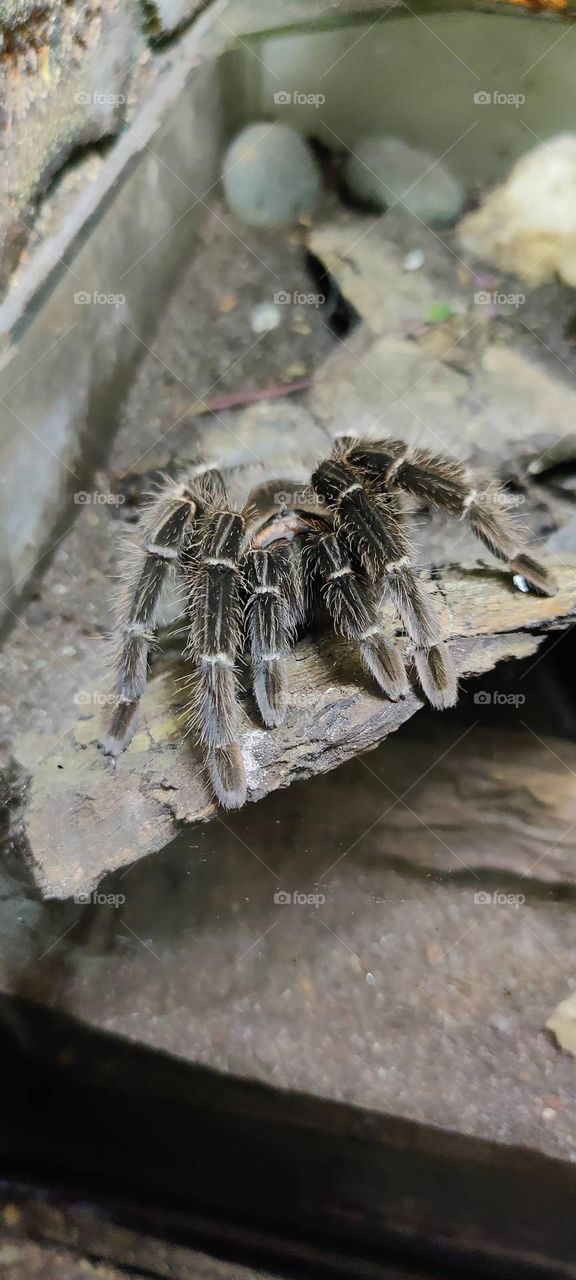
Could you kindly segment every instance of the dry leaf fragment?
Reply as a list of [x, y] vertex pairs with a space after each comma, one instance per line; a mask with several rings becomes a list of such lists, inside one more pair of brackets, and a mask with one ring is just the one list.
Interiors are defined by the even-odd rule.
[[238, 304], [239, 299], [236, 295], [229, 293], [231, 294], [226, 294], [221, 297], [218, 302], [218, 311], [222, 314], [226, 314], [235, 309]]

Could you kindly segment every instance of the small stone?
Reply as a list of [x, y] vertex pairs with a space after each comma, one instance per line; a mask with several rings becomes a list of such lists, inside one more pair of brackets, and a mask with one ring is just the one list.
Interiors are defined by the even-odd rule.
[[411, 146], [399, 139], [383, 136], [372, 136], [361, 141], [346, 163], [345, 176], [350, 192], [359, 199], [384, 209], [397, 204], [425, 222], [448, 223], [458, 217], [464, 204], [465, 194], [463, 187], [441, 162], [432, 155]]
[[276, 226], [291, 225], [309, 216], [315, 209], [321, 190], [320, 174], [314, 158], [299, 134], [287, 125], [262, 123], [252, 125], [241, 131], [228, 148], [223, 163], [223, 186], [229, 209], [250, 226]]
[[541, 1116], [544, 1121], [549, 1122], [555, 1120], [557, 1116], [557, 1111], [553, 1108], [547, 1107], [542, 1110]]
[[404, 271], [414, 271], [419, 269], [423, 266], [425, 259], [424, 252], [420, 249], [414, 249], [408, 253], [404, 259], [402, 266]]
[[239, 300], [236, 294], [225, 294], [218, 300], [217, 309], [220, 314], [227, 314], [234, 310], [237, 306]]
[[250, 315], [250, 321], [253, 332], [257, 334], [261, 334], [275, 329], [280, 325], [282, 317], [279, 309], [274, 303], [262, 303], [252, 308]]

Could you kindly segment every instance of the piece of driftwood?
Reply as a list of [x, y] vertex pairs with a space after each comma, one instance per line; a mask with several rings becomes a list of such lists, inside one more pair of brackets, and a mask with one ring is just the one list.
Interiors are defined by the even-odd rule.
[[[207, 819], [216, 812], [199, 754], [190, 737], [184, 737], [181, 709], [176, 704], [178, 678], [182, 673], [181, 659], [168, 657], [158, 663], [141, 706], [139, 726], [130, 746], [113, 770], [98, 745], [110, 713], [103, 691], [87, 695], [76, 720], [52, 745], [49, 740], [28, 787], [21, 827], [26, 854], [35, 879], [45, 897], [66, 897], [91, 890], [103, 875], [165, 845], [183, 825]], [[242, 747], [247, 769], [250, 800], [255, 800], [298, 779], [333, 769], [353, 756], [376, 746], [423, 706], [416, 690], [398, 704], [384, 700], [363, 675], [354, 651], [330, 634], [300, 642], [290, 661], [291, 706], [284, 727], [265, 731], [254, 719], [249, 697], [245, 698]], [[538, 648], [542, 634], [551, 627], [565, 627], [576, 609], [576, 567], [552, 563], [559, 582], [559, 593], [552, 599], [519, 593], [505, 574], [482, 568], [446, 568], [421, 578], [434, 598], [462, 676], [488, 671], [504, 658], [528, 656]]]

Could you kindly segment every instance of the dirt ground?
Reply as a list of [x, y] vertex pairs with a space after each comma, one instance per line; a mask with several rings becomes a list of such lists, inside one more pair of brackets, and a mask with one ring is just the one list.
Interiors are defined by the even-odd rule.
[[[107, 901], [43, 903], [18, 859], [6, 859], [0, 871], [0, 982], [3, 989], [45, 1001], [100, 1027], [220, 1069], [508, 1143], [523, 1143], [568, 1160], [576, 1160], [575, 1059], [560, 1049], [544, 1026], [556, 1004], [576, 988], [575, 889], [511, 870], [473, 870], [440, 811], [431, 821], [422, 797], [443, 760], [462, 758], [464, 740], [478, 762], [486, 753], [495, 772], [508, 762], [507, 733], [570, 735], [572, 723], [558, 674], [561, 642], [540, 664], [536, 692], [521, 726], [517, 708], [500, 717], [474, 705], [472, 687], [453, 714], [421, 713], [376, 751], [333, 772], [184, 833], [169, 847], [101, 883]], [[311, 450], [326, 443], [325, 427], [298, 398], [277, 401], [272, 434], [256, 413], [250, 440], [238, 432], [238, 411], [228, 409], [212, 419], [193, 418], [186, 410], [192, 397], [310, 375], [337, 346], [320, 308], [287, 306], [279, 328], [262, 337], [251, 328], [251, 309], [281, 288], [311, 292], [296, 237], [230, 236], [215, 220], [207, 226], [205, 247], [184, 276], [141, 366], [107, 475], [94, 483], [96, 490], [130, 472], [167, 465], [172, 455], [197, 456], [198, 450], [230, 464], [267, 450], [288, 452], [295, 421], [308, 418]], [[2, 733], [29, 768], [42, 752], [42, 735], [60, 731], [79, 684], [89, 688], [101, 669], [101, 638], [109, 626], [110, 569], [120, 507], [91, 504], [80, 513], [6, 644], [2, 660]], [[393, 853], [398, 812], [411, 815], [417, 854], [412, 860], [404, 833], [402, 857]], [[418, 753], [398, 791], [397, 753], [417, 741]], [[518, 691], [521, 672], [511, 664], [489, 687]], [[434, 866], [434, 849], [443, 847], [455, 854], [451, 871]], [[502, 838], [488, 799], [482, 818], [484, 831]], [[464, 768], [460, 785], [465, 802], [469, 773]]]

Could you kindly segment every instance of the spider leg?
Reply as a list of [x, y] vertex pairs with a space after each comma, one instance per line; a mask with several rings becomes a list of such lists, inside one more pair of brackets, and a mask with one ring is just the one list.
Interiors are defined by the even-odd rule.
[[103, 746], [107, 753], [116, 756], [124, 749], [130, 739], [136, 709], [146, 686], [149, 650], [154, 641], [157, 618], [163, 588], [176, 564], [187, 532], [197, 513], [199, 496], [193, 485], [168, 481], [150, 504], [138, 529], [138, 543], [133, 538], [129, 551], [127, 570], [116, 605], [116, 618], [119, 640], [114, 659], [114, 683], [117, 699], [109, 734]]
[[455, 704], [457, 693], [456, 674], [448, 651], [442, 644], [441, 627], [430, 599], [423, 591], [410, 565], [409, 544], [403, 523], [401, 509], [394, 495], [376, 492], [367, 477], [357, 470], [337, 451], [335, 457], [320, 464], [312, 477], [312, 486], [319, 499], [327, 505], [332, 514], [338, 539], [364, 568], [372, 582], [383, 589], [383, 594], [391, 599], [404, 627], [416, 647], [415, 662], [424, 690], [434, 706], [442, 708]]
[[285, 719], [288, 697], [286, 659], [293, 644], [298, 605], [298, 588], [285, 550], [288, 544], [279, 542], [270, 544], [269, 549], [253, 549], [248, 553], [245, 563], [245, 578], [248, 594], [246, 609], [246, 626], [251, 656], [252, 678], [255, 697], [264, 723], [271, 728], [280, 725]]
[[336, 532], [320, 533], [316, 532], [308, 541], [306, 552], [310, 574], [319, 581], [322, 598], [331, 617], [336, 631], [357, 644], [363, 665], [386, 694], [394, 700], [406, 695], [410, 689], [401, 655], [386, 638], [378, 621], [378, 611], [374, 593], [352, 566], [350, 558]]
[[437, 709], [441, 710], [455, 705], [458, 695], [458, 682], [456, 668], [449, 648], [444, 642], [440, 641], [429, 648], [415, 648], [413, 656], [419, 682], [429, 702]]
[[506, 511], [502, 489], [494, 485], [489, 492], [479, 492], [470, 482], [465, 466], [457, 460], [418, 449], [411, 450], [402, 442], [384, 440], [376, 443], [358, 441], [346, 443], [346, 460], [371, 479], [380, 489], [395, 486], [454, 517], [466, 519], [475, 535], [495, 557], [505, 563], [510, 572], [525, 577], [535, 590], [544, 595], [555, 595], [557, 586], [552, 574], [525, 551], [517, 529], [517, 522], [510, 511]]
[[246, 776], [238, 738], [237, 685], [235, 667], [241, 639], [241, 608], [242, 560], [246, 529], [243, 515], [230, 509], [222, 485], [222, 493], [214, 497], [198, 523], [198, 533], [193, 549], [193, 565], [187, 572], [187, 610], [189, 622], [189, 635], [186, 652], [195, 662], [196, 671], [190, 721], [198, 731], [206, 749], [208, 770], [218, 799], [225, 808], [241, 807], [246, 798]]

